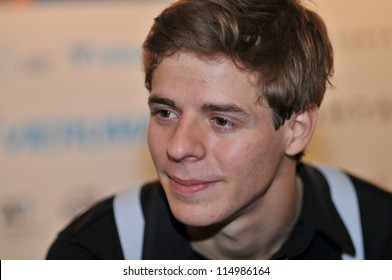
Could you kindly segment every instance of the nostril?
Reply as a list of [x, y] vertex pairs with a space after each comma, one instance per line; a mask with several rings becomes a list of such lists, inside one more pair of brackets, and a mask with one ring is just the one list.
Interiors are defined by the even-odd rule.
[[197, 160], [203, 158], [205, 154], [205, 141], [206, 137], [204, 137], [202, 131], [198, 129], [196, 125], [182, 123], [178, 125], [175, 132], [170, 140], [167, 144], [167, 155], [170, 160], [178, 162], [186, 159], [191, 160]]

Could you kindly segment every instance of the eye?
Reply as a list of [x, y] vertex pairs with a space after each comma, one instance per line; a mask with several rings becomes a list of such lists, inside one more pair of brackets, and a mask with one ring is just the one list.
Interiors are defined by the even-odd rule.
[[168, 118], [172, 117], [173, 113], [171, 110], [165, 109], [159, 109], [161, 110], [157, 110], [155, 114], [156, 115], [162, 118]]
[[232, 129], [234, 127], [234, 123], [226, 118], [222, 117], [214, 117], [212, 121], [219, 127], [226, 129]]
[[177, 116], [178, 116], [176, 112], [170, 109], [162, 108], [151, 109], [151, 116], [157, 118], [157, 120], [166, 121], [168, 121], [177, 118]]

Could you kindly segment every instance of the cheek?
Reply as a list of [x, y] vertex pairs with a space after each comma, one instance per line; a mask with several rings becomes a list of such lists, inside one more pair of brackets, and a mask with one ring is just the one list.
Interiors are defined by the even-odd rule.
[[250, 143], [245, 144], [240, 144], [239, 140], [236, 145], [224, 146], [221, 149], [222, 152], [220, 158], [220, 166], [225, 166], [226, 170], [225, 171], [228, 175], [234, 179], [243, 180], [247, 178], [258, 165], [262, 162], [264, 157], [263, 153], [257, 145], [253, 145]]
[[226, 165], [230, 170], [233, 179], [237, 179], [244, 182], [248, 182], [251, 184], [255, 182], [265, 181], [269, 181], [277, 167], [284, 152], [281, 146], [279, 139], [271, 139], [274, 138], [263, 139], [259, 137], [258, 141], [248, 142], [246, 144], [228, 147], [225, 148], [225, 159]]
[[156, 162], [160, 157], [160, 156], [164, 151], [165, 143], [164, 145], [165, 138], [162, 136], [164, 136], [155, 126], [150, 123], [148, 127], [147, 136], [147, 140], [150, 153], [154, 162]]

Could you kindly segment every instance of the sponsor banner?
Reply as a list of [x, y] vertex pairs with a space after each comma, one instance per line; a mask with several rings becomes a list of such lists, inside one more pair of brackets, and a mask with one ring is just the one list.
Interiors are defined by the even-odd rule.
[[146, 145], [146, 129], [148, 120], [147, 99], [148, 94], [144, 86], [141, 62], [141, 44], [155, 16], [166, 5], [164, 1], [56, 1], [56, 6], [43, 1], [42, 5], [0, 6], [0, 215], [0, 259], [43, 259], [51, 241], [66, 222], [94, 202], [117, 191], [134, 186], [155, 177]]

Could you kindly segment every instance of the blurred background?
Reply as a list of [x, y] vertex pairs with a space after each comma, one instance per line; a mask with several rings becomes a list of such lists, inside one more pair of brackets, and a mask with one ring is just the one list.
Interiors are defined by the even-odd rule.
[[[155, 177], [145, 140], [146, 126], [148, 121], [147, 92], [144, 87], [140, 47], [154, 18], [170, 1], [124, 0], [44, 1], [0, 0], [0, 259], [44, 259], [47, 249], [59, 230], [73, 217], [97, 200], [129, 187], [135, 186]], [[341, 167], [376, 183], [392, 192], [392, 16], [392, 2], [388, 0], [314, 0], [305, 3], [322, 15], [328, 27], [335, 51], [335, 88], [328, 91], [322, 109], [318, 128], [304, 160], [321, 162]]]

